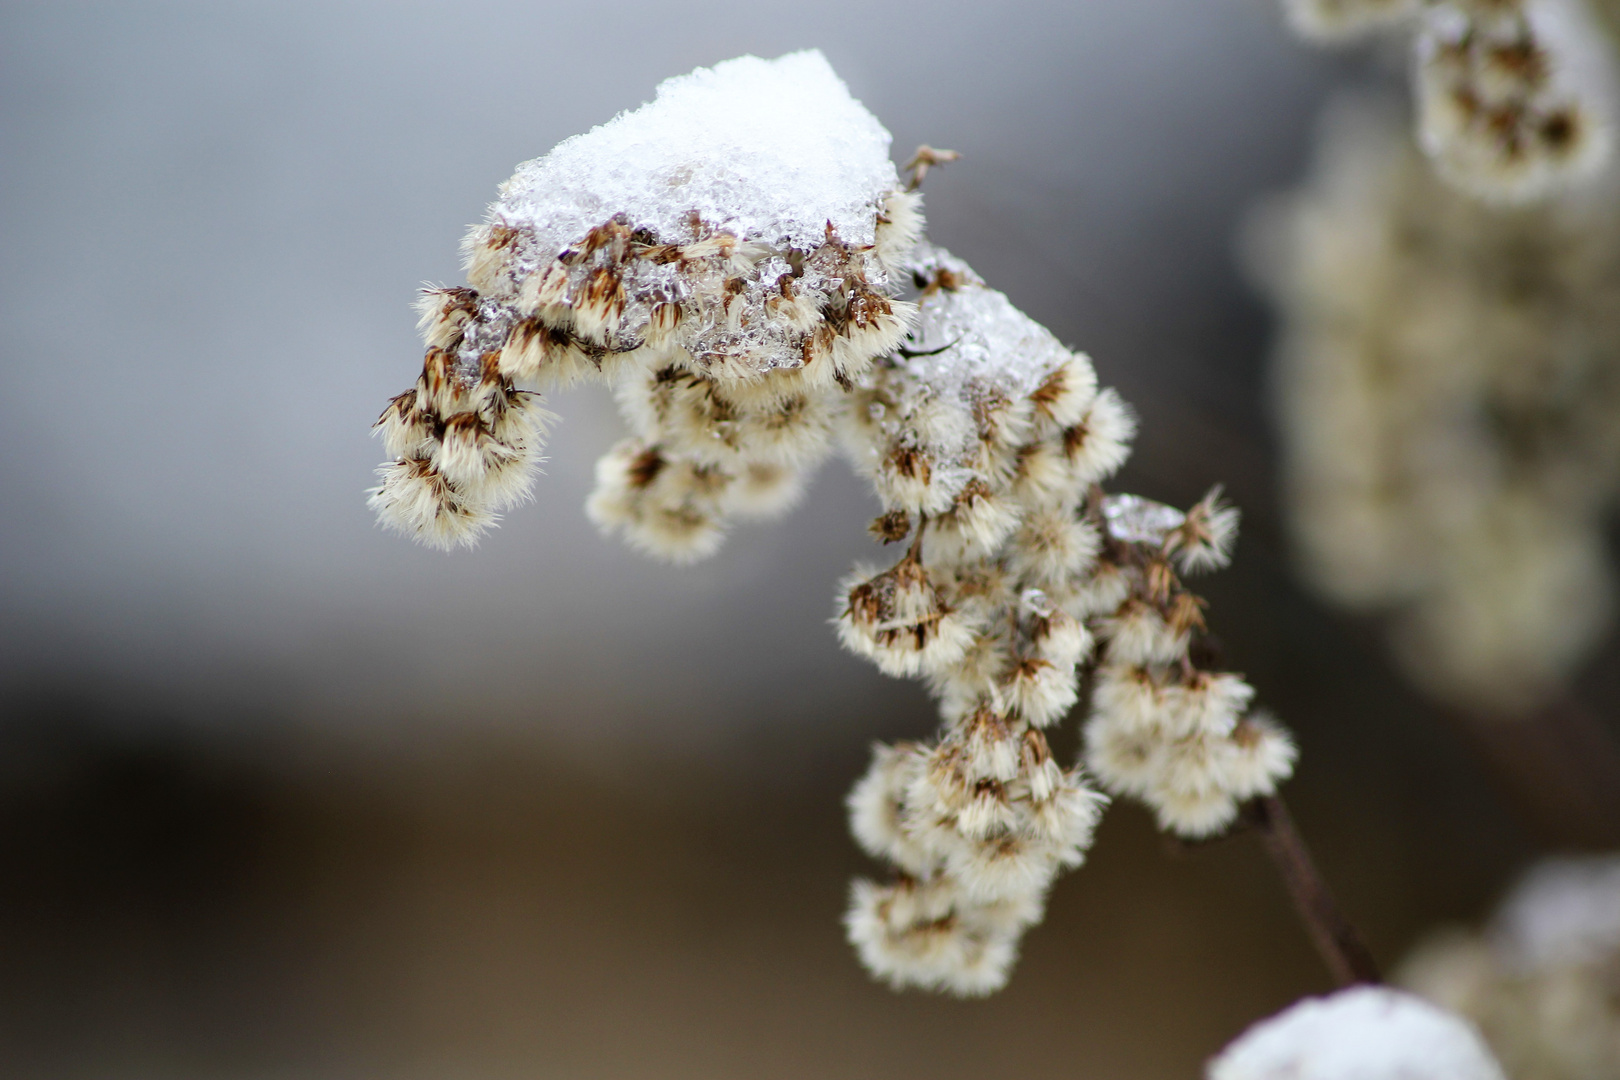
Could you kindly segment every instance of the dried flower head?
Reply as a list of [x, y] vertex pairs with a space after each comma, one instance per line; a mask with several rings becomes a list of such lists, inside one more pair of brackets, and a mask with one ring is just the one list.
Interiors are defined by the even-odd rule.
[[[1083, 669], [1098, 669], [1088, 737], [1091, 768], [1110, 790], [1143, 798], [1170, 830], [1201, 837], [1231, 821], [1239, 800], [1272, 792], [1293, 766], [1293, 746], [1276, 723], [1249, 710], [1253, 691], [1238, 676], [1201, 669], [1191, 650], [1203, 628], [1203, 605], [1177, 575], [1226, 564], [1238, 519], [1214, 492], [1187, 513], [1099, 487], [1125, 462], [1136, 421], [1117, 393], [1100, 387], [1089, 358], [1067, 348], [954, 256], [923, 241], [919, 180], [954, 154], [922, 148], [905, 189], [887, 157], [888, 136], [814, 52], [768, 62], [746, 57], [663, 84], [657, 100], [522, 166], [467, 243], [469, 288], [432, 290], [422, 304], [428, 370], [417, 392], [398, 399], [379, 424], [395, 461], [372, 499], [388, 523], [439, 544], [473, 539], [495, 508], [524, 493], [543, 415], [527, 386], [561, 387], [585, 377], [611, 380], [631, 434], [600, 461], [589, 516], [647, 553], [679, 562], [712, 554], [734, 518], [783, 510], [836, 442], [883, 504], [871, 532], [906, 549], [889, 568], [860, 567], [840, 585], [833, 617], [841, 643], [892, 676], [922, 677], [940, 705], [942, 725], [934, 740], [875, 749], [871, 768], [849, 797], [852, 830], [864, 849], [896, 869], [891, 883], [855, 882], [845, 926], [867, 967], [892, 984], [983, 995], [1005, 984], [1024, 929], [1040, 919], [1054, 877], [1082, 861], [1105, 800], [1081, 768], [1056, 762], [1044, 732], [1079, 704]], [[490, 412], [484, 426], [452, 431], [452, 407]], [[416, 420], [411, 408], [431, 391], [436, 420]], [[780, 101], [796, 102], [791, 124], [781, 118]]]
[[1255, 247], [1283, 324], [1276, 384], [1291, 524], [1310, 580], [1329, 598], [1354, 609], [1393, 612], [1392, 643], [1403, 666], [1423, 688], [1448, 702], [1482, 714], [1526, 714], [1561, 691], [1607, 626], [1614, 589], [1603, 524], [1620, 490], [1620, 215], [1605, 201], [1505, 212], [1459, 199], [1437, 182], [1384, 113], [1364, 103], [1344, 102], [1327, 115], [1313, 175], [1304, 188], [1257, 219]]
[[[617, 383], [623, 412], [644, 446], [633, 454], [621, 447], [604, 464], [593, 517], [626, 529], [651, 553], [682, 559], [712, 550], [729, 514], [780, 510], [829, 446], [828, 393], [852, 385], [876, 356], [898, 345], [910, 324], [911, 307], [895, 298], [893, 274], [921, 228], [918, 196], [903, 189], [887, 153], [889, 135], [849, 94], [818, 52], [805, 52], [769, 62], [747, 57], [664, 83], [656, 100], [521, 166], [464, 246], [469, 287], [427, 290], [420, 306], [427, 358], [416, 390], [395, 400], [377, 425], [396, 461], [384, 467], [371, 504], [385, 523], [437, 546], [473, 542], [499, 510], [528, 491], [543, 428], [523, 386], [554, 388], [593, 378]], [[783, 121], [779, 102], [796, 101], [791, 123]]]

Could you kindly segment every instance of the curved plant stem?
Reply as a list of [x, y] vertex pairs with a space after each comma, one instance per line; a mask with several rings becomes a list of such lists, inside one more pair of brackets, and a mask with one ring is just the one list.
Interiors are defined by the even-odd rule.
[[1254, 799], [1248, 806], [1248, 819], [1259, 833], [1264, 847], [1276, 865], [1293, 902], [1319, 953], [1340, 986], [1381, 982], [1381, 977], [1374, 959], [1354, 927], [1345, 916], [1317, 868], [1283, 801], [1277, 795]]

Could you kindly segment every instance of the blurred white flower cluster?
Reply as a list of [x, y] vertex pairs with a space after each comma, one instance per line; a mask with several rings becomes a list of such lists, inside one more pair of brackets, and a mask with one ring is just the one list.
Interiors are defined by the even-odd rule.
[[[1502, 1070], [1473, 1028], [1463, 1020], [1411, 995], [1380, 987], [1357, 986], [1323, 998], [1307, 998], [1248, 1030], [1208, 1064], [1207, 1080], [1506, 1080]], [[1515, 1073], [1515, 1080], [1529, 1080]]]
[[1308, 575], [1323, 593], [1351, 609], [1395, 611], [1392, 636], [1398, 657], [1415, 681], [1445, 701], [1482, 715], [1526, 714], [1560, 693], [1609, 623], [1614, 582], [1603, 529], [1620, 491], [1620, 217], [1612, 193], [1510, 211], [1458, 198], [1432, 176], [1389, 116], [1371, 104], [1347, 101], [1328, 111], [1312, 176], [1300, 191], [1269, 206], [1252, 230], [1257, 263], [1282, 319], [1276, 380], [1289, 509]]
[[[1165, 828], [1195, 838], [1226, 827], [1243, 799], [1270, 793], [1291, 771], [1295, 750], [1280, 726], [1250, 710], [1253, 690], [1237, 676], [1210, 670], [1200, 650], [1204, 602], [1184, 588], [1179, 575], [1226, 564], [1238, 519], [1214, 494], [1187, 513], [1097, 486], [1124, 463], [1135, 424], [1124, 402], [1098, 385], [1089, 358], [1070, 351], [956, 258], [921, 241], [921, 197], [903, 186], [888, 156], [889, 134], [851, 96], [818, 52], [765, 61], [748, 56], [662, 84], [657, 99], [521, 167], [467, 243], [468, 288], [429, 290], [423, 304], [428, 353], [422, 381], [391, 404], [378, 425], [395, 456], [370, 500], [384, 523], [438, 547], [470, 542], [528, 488], [545, 416], [531, 390], [597, 377], [613, 383], [632, 435], [601, 460], [589, 515], [649, 554], [681, 562], [713, 553], [732, 518], [786, 510], [809, 472], [839, 443], [884, 504], [872, 531], [905, 552], [890, 568], [860, 568], [839, 588], [839, 639], [891, 676], [922, 676], [940, 703], [944, 726], [936, 741], [881, 748], [849, 800], [856, 838], [898, 870], [892, 883], [856, 882], [846, 926], [868, 967], [891, 983], [982, 995], [1005, 983], [1023, 929], [1040, 918], [1049, 884], [1062, 868], [1079, 864], [1104, 801], [1079, 769], [1057, 764], [1043, 733], [1078, 703], [1082, 666], [1096, 664], [1087, 760], [1107, 789], [1145, 800]], [[945, 154], [920, 152], [915, 180]]]
[[1620, 856], [1551, 860], [1533, 869], [1505, 900], [1483, 934], [1454, 929], [1441, 931], [1416, 948], [1397, 975], [1404, 986], [1476, 1022], [1514, 1080], [1620, 1080]]
[[[1534, 200], [1564, 189], [1598, 172], [1611, 154], [1615, 88], [1611, 49], [1583, 0], [1284, 0], [1291, 23], [1303, 36], [1321, 41], [1338, 41], [1385, 29], [1410, 31], [1414, 39], [1412, 70], [1419, 141], [1445, 179], [1482, 199], [1509, 204]], [[1598, 0], [1609, 10], [1613, 0]]]

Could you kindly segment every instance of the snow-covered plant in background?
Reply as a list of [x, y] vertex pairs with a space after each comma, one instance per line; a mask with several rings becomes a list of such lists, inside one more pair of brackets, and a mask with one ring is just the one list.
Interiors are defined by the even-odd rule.
[[[1413, 37], [1412, 77], [1419, 142], [1443, 178], [1476, 196], [1495, 203], [1520, 203], [1539, 199], [1574, 185], [1598, 172], [1611, 155], [1615, 86], [1611, 51], [1584, 0], [1283, 0], [1290, 22], [1303, 37], [1333, 43], [1385, 30]], [[1609, 16], [1616, 14], [1614, 0], [1596, 0]]]
[[[384, 524], [439, 548], [471, 543], [529, 490], [547, 421], [538, 393], [590, 378], [611, 382], [632, 434], [600, 461], [589, 516], [649, 554], [679, 562], [713, 554], [733, 521], [788, 510], [810, 472], [838, 445], [883, 504], [871, 531], [902, 552], [891, 565], [860, 566], [839, 588], [834, 613], [841, 642], [891, 676], [922, 678], [941, 706], [942, 730], [930, 741], [880, 748], [849, 800], [855, 837], [896, 871], [889, 883], [856, 882], [846, 926], [865, 963], [887, 982], [982, 995], [1004, 985], [1023, 930], [1039, 919], [1053, 877], [1081, 862], [1104, 801], [1081, 768], [1056, 762], [1045, 735], [1079, 702], [1082, 669], [1096, 671], [1085, 740], [1089, 767], [1107, 791], [1139, 797], [1175, 835], [1204, 838], [1232, 824], [1243, 801], [1270, 795], [1291, 771], [1295, 749], [1279, 725], [1250, 707], [1255, 691], [1238, 676], [1209, 668], [1202, 603], [1181, 576], [1227, 563], [1238, 517], [1215, 493], [1187, 512], [1099, 487], [1125, 462], [1135, 421], [1083, 354], [1070, 351], [955, 257], [922, 241], [920, 173], [951, 155], [922, 149], [908, 187], [888, 157], [890, 137], [814, 51], [767, 61], [745, 56], [662, 84], [654, 101], [521, 166], [465, 245], [468, 287], [428, 289], [421, 302], [427, 355], [418, 385], [392, 401], [378, 425], [392, 457], [370, 501]], [[1273, 832], [1287, 828], [1279, 804], [1254, 819]]]
[[1281, 322], [1275, 380], [1288, 508], [1307, 576], [1325, 596], [1356, 611], [1391, 611], [1395, 653], [1415, 682], [1444, 701], [1478, 715], [1524, 716], [1559, 696], [1609, 625], [1615, 582], [1604, 527], [1620, 496], [1620, 212], [1612, 195], [1509, 211], [1483, 206], [1436, 182], [1386, 111], [1364, 101], [1344, 100], [1326, 114], [1314, 168], [1305, 185], [1258, 216], [1253, 248]]
[[1247, 1030], [1208, 1065], [1206, 1080], [1505, 1080], [1504, 1073], [1469, 1023], [1409, 994], [1383, 988], [1354, 987], [1323, 998], [1307, 998]]
[[1504, 900], [1482, 934], [1455, 928], [1438, 931], [1415, 949], [1396, 976], [1406, 987], [1476, 1023], [1514, 1080], [1620, 1080], [1620, 856], [1549, 860], [1532, 869]]
[[1394, 654], [1413, 682], [1452, 714], [1530, 821], [1555, 843], [1608, 848], [1620, 842], [1620, 741], [1577, 699], [1574, 676], [1604, 638], [1613, 618], [1615, 578], [1606, 531], [1620, 492], [1620, 169], [1610, 167], [1620, 0], [1287, 0], [1294, 24], [1314, 37], [1345, 37], [1379, 26], [1416, 28], [1418, 151], [1394, 108], [1353, 97], [1328, 106], [1312, 173], [1299, 190], [1271, 201], [1255, 218], [1248, 247], [1281, 323], [1274, 377], [1288, 515], [1306, 576], [1326, 598], [1350, 610], [1382, 614]]

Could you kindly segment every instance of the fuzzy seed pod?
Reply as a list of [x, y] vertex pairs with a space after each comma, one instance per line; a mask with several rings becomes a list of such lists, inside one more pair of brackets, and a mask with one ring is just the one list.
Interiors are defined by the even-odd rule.
[[973, 640], [974, 628], [962, 615], [947, 607], [936, 594], [921, 563], [909, 555], [889, 570], [878, 574], [859, 569], [840, 586], [841, 611], [836, 620], [840, 641], [849, 649], [874, 661], [886, 673], [900, 678], [945, 668], [957, 663]]

